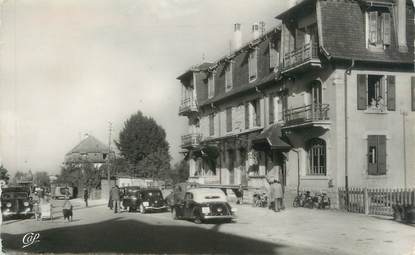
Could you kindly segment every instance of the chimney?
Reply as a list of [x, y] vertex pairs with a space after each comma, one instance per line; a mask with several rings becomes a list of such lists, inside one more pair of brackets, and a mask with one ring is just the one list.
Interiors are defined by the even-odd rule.
[[254, 23], [252, 26], [252, 34], [253, 40], [255, 40], [259, 38], [260, 34], [259, 28], [259, 24], [258, 23]]
[[398, 13], [397, 18], [398, 16], [398, 43], [399, 51], [402, 52], [408, 52], [407, 42], [406, 33], [406, 23], [407, 19], [406, 14], [406, 0], [397, 0], [397, 5]]
[[234, 37], [233, 42], [234, 50], [237, 50], [241, 48], [242, 46], [242, 39], [241, 24], [239, 23], [235, 23], [234, 26]]

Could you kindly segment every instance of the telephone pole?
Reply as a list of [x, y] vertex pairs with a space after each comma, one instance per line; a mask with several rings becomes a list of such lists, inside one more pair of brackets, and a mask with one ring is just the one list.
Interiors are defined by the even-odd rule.
[[109, 121], [108, 123], [109, 125], [108, 144], [108, 148], [107, 163], [107, 173], [108, 189], [110, 192], [110, 179], [111, 181], [110, 172], [110, 163], [111, 145], [111, 140], [112, 126], [112, 122]]

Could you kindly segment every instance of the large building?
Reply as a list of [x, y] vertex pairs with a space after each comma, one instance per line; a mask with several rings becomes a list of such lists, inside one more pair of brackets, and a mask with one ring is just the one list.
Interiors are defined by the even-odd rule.
[[401, 0], [359, 1], [341, 0], [303, 0], [275, 17], [282, 22], [281, 26], [263, 34], [259, 32], [258, 23], [252, 26], [252, 40], [245, 45], [241, 45], [240, 24], [235, 25], [235, 52], [212, 63], [205, 63], [190, 69], [178, 78], [182, 85], [182, 103], [178, 114], [189, 118], [189, 133], [182, 137], [182, 146], [190, 163], [190, 179], [202, 183], [232, 188], [241, 184], [250, 187], [266, 186], [266, 177], [277, 178], [283, 183], [288, 197], [300, 189], [329, 192], [335, 202], [338, 188], [346, 186], [379, 188], [383, 187], [400, 188], [415, 187], [415, 91], [414, 54], [414, 8], [411, 1]]

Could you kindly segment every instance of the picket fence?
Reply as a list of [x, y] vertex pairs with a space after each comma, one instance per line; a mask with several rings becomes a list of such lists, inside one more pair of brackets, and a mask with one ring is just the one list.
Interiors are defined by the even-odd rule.
[[393, 205], [415, 206], [415, 189], [379, 189], [357, 188], [351, 187], [353, 188], [349, 188], [349, 204], [346, 203], [346, 192], [345, 188], [339, 188], [338, 192], [339, 200], [339, 208], [350, 212], [359, 213], [363, 213], [372, 215], [393, 216]]

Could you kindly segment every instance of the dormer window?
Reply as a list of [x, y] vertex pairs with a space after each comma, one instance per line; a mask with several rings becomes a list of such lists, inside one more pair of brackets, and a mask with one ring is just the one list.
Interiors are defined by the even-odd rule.
[[214, 88], [215, 85], [214, 72], [210, 72], [208, 78], [208, 98], [213, 98], [215, 93], [215, 88], [214, 90], [215, 86]]
[[368, 9], [366, 15], [367, 19], [366, 20], [366, 26], [367, 48], [378, 48], [383, 49], [391, 44], [391, 39], [392, 31], [391, 33], [392, 21], [391, 12], [390, 14], [389, 8], [381, 7], [373, 7]]
[[232, 62], [228, 62], [225, 68], [225, 91], [227, 92], [231, 90], [233, 86], [233, 77], [232, 66]]
[[256, 80], [257, 78], [257, 66], [258, 62], [257, 60], [258, 50], [256, 47], [249, 52], [248, 66], [249, 70], [249, 82], [252, 82]]

